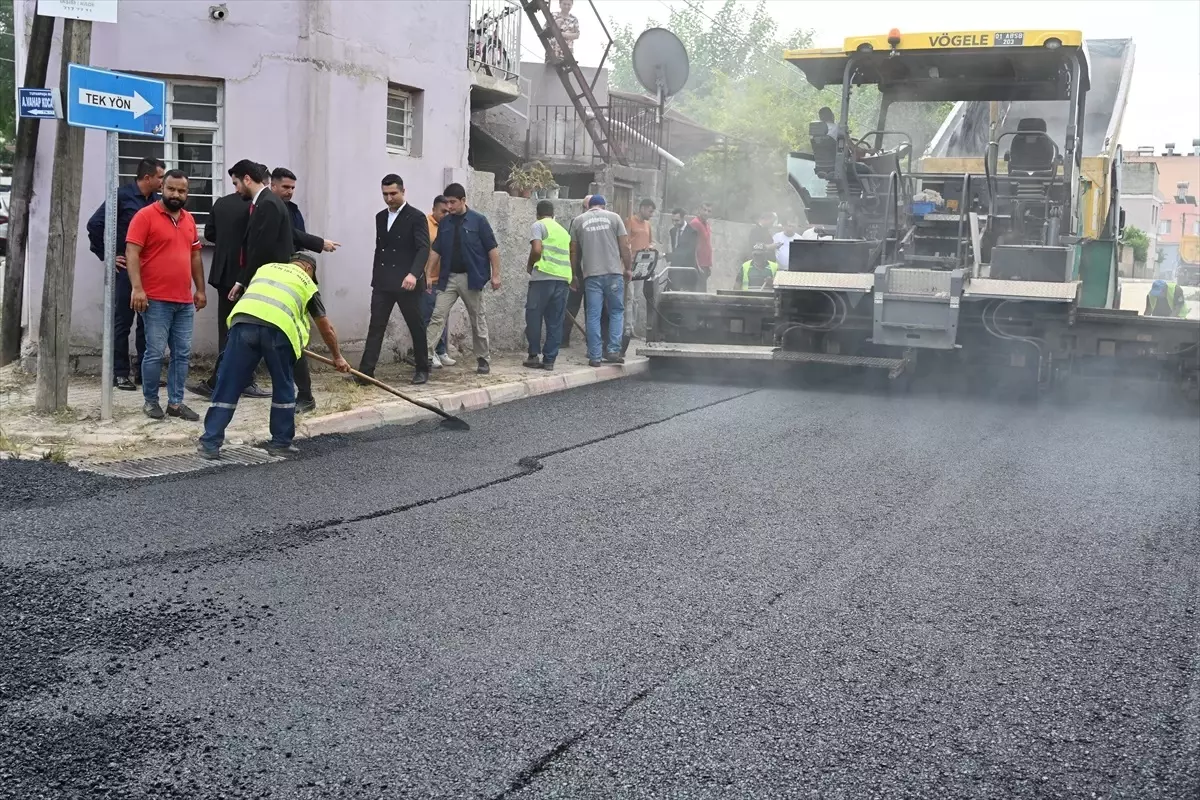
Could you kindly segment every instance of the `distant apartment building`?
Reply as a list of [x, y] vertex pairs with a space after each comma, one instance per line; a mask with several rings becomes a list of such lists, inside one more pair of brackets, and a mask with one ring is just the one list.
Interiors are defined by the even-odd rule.
[[[93, 23], [90, 61], [93, 66], [163, 78], [167, 84], [166, 139], [120, 138], [120, 173], [129, 181], [140, 157], [156, 156], [191, 176], [189, 207], [202, 228], [215, 199], [231, 190], [226, 170], [242, 157], [290, 169], [298, 175], [297, 200], [310, 231], [343, 243], [338, 253], [321, 255], [321, 286], [342, 337], [363, 338], [368, 317], [375, 214], [381, 207], [380, 178], [391, 171], [403, 177], [409, 202], [424, 211], [449, 181], [467, 181], [470, 113], [515, 100], [519, 96], [520, 6], [509, 0], [407, 0], [395, 4], [368, 0], [226, 0], [215, 7], [212, 0], [122, 1], [117, 24]], [[84, 224], [104, 197], [105, 133], [87, 131], [72, 322], [72, 345], [92, 349], [101, 341], [103, 268], [89, 249]], [[36, 165], [24, 310], [27, 336], [36, 336], [43, 279], [55, 124], [42, 123]], [[17, 74], [22, 76], [35, 0], [16, 0]], [[195, 350], [202, 353], [216, 349], [215, 301], [197, 318]], [[60, 86], [57, 33], [47, 86]]]
[[1126, 231], [1134, 227], [1146, 234], [1148, 245], [1146, 259], [1141, 263], [1135, 262], [1132, 246], [1123, 246], [1120, 262], [1120, 274], [1124, 277], [1152, 277], [1157, 273], [1158, 255], [1158, 234], [1159, 220], [1165, 199], [1160, 190], [1158, 165], [1153, 161], [1136, 162], [1125, 161], [1121, 166], [1121, 207], [1125, 214]]
[[[1179, 152], [1174, 144], [1167, 144], [1157, 156], [1153, 147], [1139, 147], [1135, 154], [1127, 154], [1125, 160], [1130, 165], [1153, 163], [1158, 171], [1158, 188], [1164, 200], [1159, 211], [1156, 232], [1158, 276], [1172, 278], [1178, 277], [1185, 282], [1195, 282], [1193, 275], [1200, 275], [1200, 208], [1196, 198], [1200, 191], [1200, 139], [1194, 139], [1190, 153]], [[1129, 195], [1129, 188], [1125, 186], [1124, 193]]]

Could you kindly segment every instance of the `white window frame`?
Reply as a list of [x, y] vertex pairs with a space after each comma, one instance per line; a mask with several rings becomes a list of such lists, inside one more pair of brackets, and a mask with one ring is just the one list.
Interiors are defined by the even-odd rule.
[[[211, 194], [203, 193], [198, 196], [210, 197], [213, 203], [224, 193], [225, 181], [225, 171], [223, 147], [224, 115], [224, 81], [199, 78], [161, 78], [166, 84], [167, 109], [165, 139], [160, 141], [143, 137], [120, 134], [118, 138], [119, 145], [126, 142], [151, 142], [162, 145], [163, 159], [167, 169], [180, 169], [191, 178], [197, 171], [194, 166], [199, 163], [208, 166], [211, 174]], [[174, 91], [177, 86], [193, 86], [207, 88], [216, 88], [216, 122], [177, 118], [175, 111]], [[188, 146], [192, 143], [180, 143], [178, 133], [185, 132], [212, 132], [212, 161], [179, 163], [179, 145]], [[208, 212], [193, 212], [197, 217], [198, 226], [202, 227], [208, 217]], [[121, 172], [119, 176], [120, 183], [133, 182], [135, 175]], [[196, 197], [196, 184], [193, 180], [189, 194]], [[183, 105], [203, 105], [196, 103], [183, 103]]]
[[[387, 118], [385, 132], [386, 149], [389, 154], [409, 156], [413, 154], [416, 129], [414, 117], [417, 109], [416, 93], [397, 84], [389, 83], [387, 90]], [[402, 141], [395, 141], [395, 135], [390, 131], [390, 127], [394, 122], [392, 118], [392, 111], [404, 111], [406, 120], [402, 123], [395, 123], [403, 125]]]
[[1171, 219], [1165, 219], [1159, 221], [1159, 235], [1169, 236], [1171, 233]]

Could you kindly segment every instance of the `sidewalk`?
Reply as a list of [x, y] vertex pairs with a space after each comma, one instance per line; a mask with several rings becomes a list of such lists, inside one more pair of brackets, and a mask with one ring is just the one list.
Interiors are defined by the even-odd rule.
[[[100, 378], [77, 375], [69, 386], [68, 409], [49, 416], [34, 412], [35, 377], [8, 367], [0, 370], [0, 452], [20, 457], [96, 463], [191, 451], [202, 430], [202, 422], [191, 423], [171, 418], [155, 422], [142, 414], [142, 392], [113, 391], [113, 420], [100, 422]], [[427, 385], [411, 386], [412, 366], [398, 363], [381, 364], [375, 377], [410, 396], [436, 404], [449, 413], [474, 410], [530, 396], [542, 395], [645, 371], [647, 360], [631, 356], [624, 366], [588, 367], [582, 349], [561, 351], [553, 373], [521, 367], [524, 355], [493, 355], [490, 375], [477, 375], [473, 356], [460, 357], [455, 366], [434, 370]], [[436, 416], [374, 387], [360, 387], [324, 365], [313, 364], [312, 373], [316, 412], [297, 416], [298, 439], [333, 433], [345, 433], [396, 424], [410, 424]], [[227, 434], [227, 445], [261, 442], [267, 438], [270, 400], [243, 398]], [[208, 407], [207, 399], [187, 391], [184, 402], [203, 417]], [[188, 384], [208, 374], [209, 366], [193, 365]], [[160, 389], [161, 403], [166, 406], [165, 387]], [[269, 381], [260, 377], [260, 385], [269, 387]]]

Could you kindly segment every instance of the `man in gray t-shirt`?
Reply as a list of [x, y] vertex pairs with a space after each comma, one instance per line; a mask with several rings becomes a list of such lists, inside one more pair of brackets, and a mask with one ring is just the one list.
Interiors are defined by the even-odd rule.
[[[622, 364], [624, 360], [620, 354], [623, 326], [625, 281], [632, 279], [632, 258], [625, 224], [619, 215], [607, 210], [603, 195], [592, 195], [586, 212], [573, 220], [570, 227], [571, 243], [571, 260], [576, 278], [582, 280], [586, 303], [587, 352], [590, 366], [599, 367], [603, 361]], [[601, 313], [608, 314], [608, 342], [601, 342]]]

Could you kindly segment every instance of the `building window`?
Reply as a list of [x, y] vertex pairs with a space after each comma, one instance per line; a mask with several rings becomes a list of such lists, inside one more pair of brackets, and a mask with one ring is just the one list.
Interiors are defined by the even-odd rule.
[[1159, 235], [1169, 235], [1171, 232], [1171, 220], [1161, 220], [1159, 224]]
[[122, 183], [134, 180], [138, 162], [144, 157], [162, 158], [168, 169], [179, 169], [189, 176], [189, 199], [187, 207], [201, 227], [206, 222], [216, 197], [220, 196], [224, 171], [223, 140], [223, 87], [222, 83], [197, 80], [167, 79], [166, 83], [167, 97], [167, 113], [165, 142], [121, 134], [119, 138], [119, 172]]
[[415, 92], [389, 83], [387, 99], [387, 121], [386, 144], [388, 153], [403, 155], [414, 155], [415, 115], [416, 109]]

